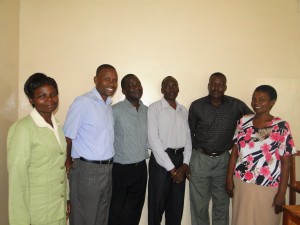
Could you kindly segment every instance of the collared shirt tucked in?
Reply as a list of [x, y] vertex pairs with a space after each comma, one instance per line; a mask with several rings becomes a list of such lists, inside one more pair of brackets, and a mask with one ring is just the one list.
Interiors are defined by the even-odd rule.
[[72, 158], [76, 158], [83, 157], [90, 160], [106, 160], [112, 158], [114, 155], [114, 150], [113, 143], [114, 139], [113, 120], [111, 102], [111, 98], [107, 98], [105, 103], [95, 87], [94, 87], [91, 91], [76, 98], [70, 107], [63, 127], [66, 137], [72, 139], [72, 150], [71, 154]]
[[215, 152], [228, 150], [232, 148], [233, 144], [232, 140], [235, 130], [237, 122], [243, 115], [248, 114], [254, 113], [249, 109], [245, 103], [238, 99], [228, 96], [224, 96], [221, 104], [217, 106], [212, 105], [209, 96], [207, 96], [194, 101], [191, 105], [189, 111], [189, 123], [191, 132], [193, 147], [196, 148], [205, 148]]
[[141, 100], [138, 110], [126, 99], [125, 100], [116, 104], [112, 106], [113, 111], [115, 139], [114, 144], [115, 152], [114, 161], [121, 164], [127, 164], [136, 163], [144, 160], [149, 157], [148, 153], [148, 149], [147, 122], [147, 113], [148, 107], [144, 105]]
[[188, 113], [185, 107], [176, 102], [176, 110], [170, 106], [168, 102], [163, 98], [163, 99], [154, 103], [149, 106], [148, 113], [148, 137], [150, 146], [153, 153], [158, 164], [163, 167], [168, 171], [174, 168], [174, 165], [165, 151], [168, 148], [180, 148], [184, 147], [184, 159], [183, 163], [188, 165], [190, 160], [191, 154], [191, 148], [192, 150], [190, 131], [188, 123]]

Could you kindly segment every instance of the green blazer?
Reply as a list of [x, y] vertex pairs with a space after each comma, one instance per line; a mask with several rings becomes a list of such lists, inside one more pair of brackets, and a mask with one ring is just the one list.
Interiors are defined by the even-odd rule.
[[66, 216], [66, 172], [64, 163], [66, 158], [66, 142], [61, 126], [58, 127], [60, 140], [61, 144], [59, 144], [53, 131], [45, 127], [38, 127], [29, 114], [28, 116], [16, 122], [10, 127], [7, 140], [7, 146], [8, 150], [7, 159], [9, 179], [9, 217], [10, 225], [27, 225], [46, 224], [60, 220]]

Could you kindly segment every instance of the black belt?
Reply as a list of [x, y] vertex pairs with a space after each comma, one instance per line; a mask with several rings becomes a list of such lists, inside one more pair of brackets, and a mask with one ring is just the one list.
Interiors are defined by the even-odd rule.
[[97, 164], [101, 164], [99, 165], [104, 164], [108, 164], [108, 165], [113, 163], [113, 158], [112, 158], [108, 160], [103, 160], [99, 161], [95, 160], [89, 160], [82, 157], [80, 157], [79, 160], [87, 162]]
[[145, 160], [135, 163], [127, 164], [114, 163], [114, 164], [118, 164], [124, 166], [138, 166], [146, 162], [145, 161]]
[[175, 153], [175, 154], [179, 153], [183, 153], [184, 151], [184, 147], [180, 148], [167, 148], [165, 151], [165, 152], [170, 153]]
[[208, 149], [204, 148], [193, 148], [197, 150], [198, 150], [202, 153], [211, 157], [218, 157], [224, 153], [228, 151], [220, 151], [214, 152]]

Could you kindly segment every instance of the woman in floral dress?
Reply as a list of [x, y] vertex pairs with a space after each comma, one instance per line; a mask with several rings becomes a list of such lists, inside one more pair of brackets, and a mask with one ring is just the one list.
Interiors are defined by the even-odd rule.
[[280, 212], [283, 210], [281, 206], [285, 204], [285, 197], [289, 175], [289, 170], [291, 155], [296, 152], [289, 125], [287, 122], [280, 118], [271, 115], [270, 111], [276, 102], [277, 96], [276, 90], [272, 87], [268, 85], [261, 85], [254, 90], [251, 105], [255, 113], [254, 115], [247, 115], [240, 119], [237, 126], [234, 138], [235, 145], [232, 150], [227, 172], [226, 189], [229, 196], [233, 197], [232, 225], [277, 225], [280, 221]]

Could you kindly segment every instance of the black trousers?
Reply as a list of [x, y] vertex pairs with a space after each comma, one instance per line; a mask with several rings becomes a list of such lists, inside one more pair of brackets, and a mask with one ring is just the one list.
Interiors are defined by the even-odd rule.
[[147, 183], [147, 166], [145, 160], [135, 165], [131, 164], [127, 165], [123, 165], [118, 163], [113, 163], [112, 178], [112, 195], [110, 207], [109, 218], [108, 225], [138, 225], [140, 220], [141, 214], [145, 199], [145, 195]]
[[[148, 225], [160, 225], [162, 218], [163, 213], [165, 212], [165, 225], [180, 225], [182, 218], [184, 203], [185, 180], [178, 184], [173, 182], [171, 178], [170, 172], [167, 171], [156, 162], [155, 157], [151, 154], [149, 165], [149, 173], [148, 196]], [[177, 168], [183, 164], [183, 153], [168, 153], [169, 156], [176, 168]]]

